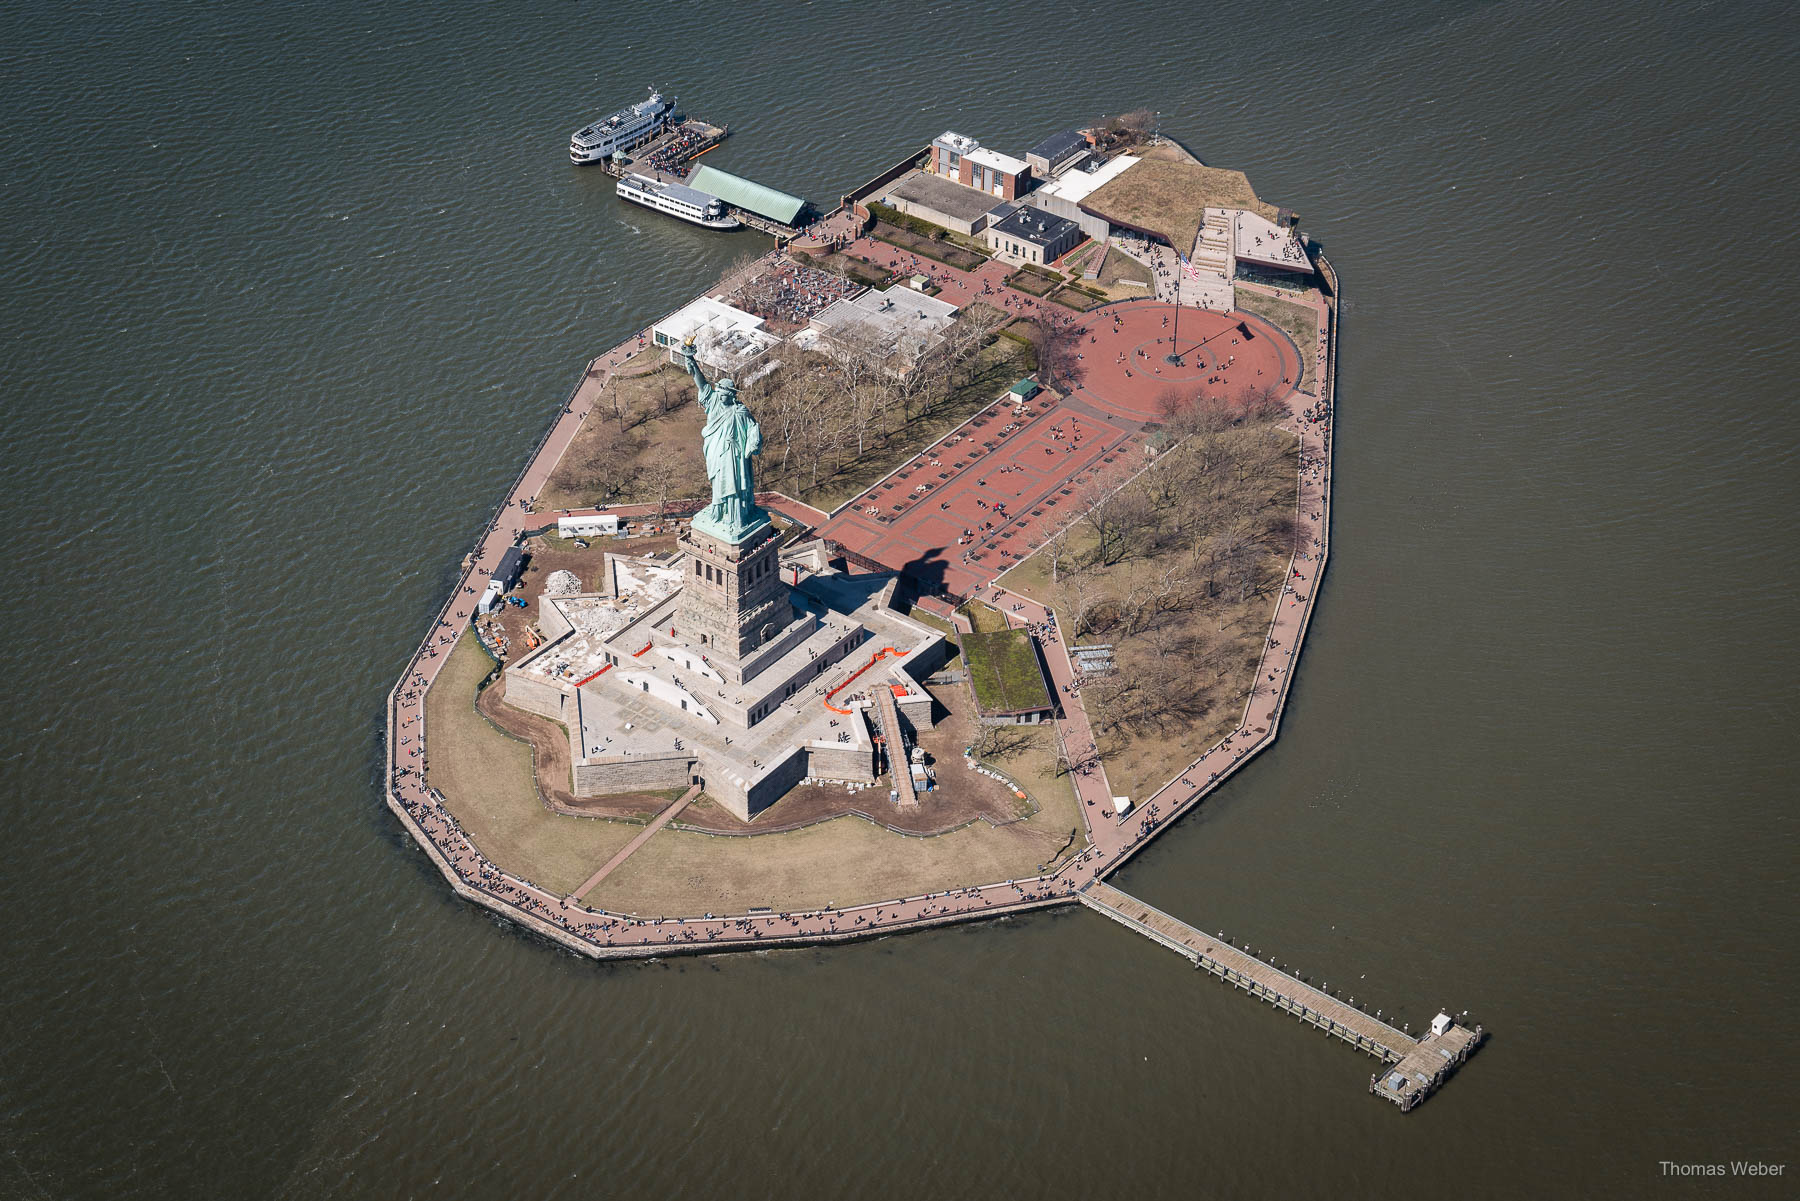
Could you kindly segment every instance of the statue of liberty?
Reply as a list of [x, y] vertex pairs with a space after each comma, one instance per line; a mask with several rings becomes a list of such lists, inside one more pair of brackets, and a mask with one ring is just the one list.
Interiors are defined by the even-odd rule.
[[760, 426], [737, 398], [735, 383], [728, 377], [711, 384], [697, 365], [691, 336], [683, 343], [682, 354], [688, 372], [697, 385], [698, 401], [706, 415], [702, 438], [705, 469], [712, 486], [712, 503], [693, 517], [694, 528], [733, 544], [741, 543], [769, 521], [766, 512], [756, 506], [752, 457], [760, 453], [762, 442]]

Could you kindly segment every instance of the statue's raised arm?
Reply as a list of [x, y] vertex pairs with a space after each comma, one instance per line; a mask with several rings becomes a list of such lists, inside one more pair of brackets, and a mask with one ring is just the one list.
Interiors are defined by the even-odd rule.
[[683, 364], [696, 385], [700, 404], [705, 409], [711, 399], [713, 389], [698, 365], [695, 352], [694, 339], [691, 334], [684, 340], [681, 350]]
[[702, 456], [712, 488], [712, 503], [695, 515], [692, 527], [731, 543], [740, 543], [768, 524], [767, 514], [756, 505], [752, 458], [760, 453], [762, 444], [760, 428], [738, 399], [734, 380], [725, 377], [714, 383], [707, 381], [696, 360], [691, 337], [683, 342], [681, 357], [697, 388], [698, 400], [706, 416], [702, 434]]

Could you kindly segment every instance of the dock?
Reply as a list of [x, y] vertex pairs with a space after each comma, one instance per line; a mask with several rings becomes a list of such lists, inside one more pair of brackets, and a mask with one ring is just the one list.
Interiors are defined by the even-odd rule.
[[634, 173], [647, 175], [669, 182], [684, 182], [689, 173], [688, 165], [720, 144], [729, 134], [729, 126], [718, 126], [696, 119], [688, 119], [678, 126], [671, 128], [632, 148], [622, 163], [609, 159], [595, 164], [616, 178]]
[[1369, 1091], [1408, 1111], [1430, 1095], [1468, 1056], [1484, 1037], [1481, 1027], [1463, 1028], [1441, 1014], [1430, 1033], [1417, 1038], [1243, 951], [1224, 939], [1210, 935], [1098, 880], [1081, 891], [1078, 898], [1086, 906], [1172, 950], [1221, 980], [1382, 1061], [1385, 1066], [1371, 1077]]

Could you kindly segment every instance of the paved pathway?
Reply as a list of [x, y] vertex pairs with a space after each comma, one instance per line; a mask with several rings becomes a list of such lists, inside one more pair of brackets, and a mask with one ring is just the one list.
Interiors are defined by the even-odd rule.
[[569, 903], [575, 902], [592, 890], [639, 849], [657, 832], [689, 805], [701, 792], [701, 785], [693, 785], [656, 815], [646, 828], [635, 837], [564, 900]]

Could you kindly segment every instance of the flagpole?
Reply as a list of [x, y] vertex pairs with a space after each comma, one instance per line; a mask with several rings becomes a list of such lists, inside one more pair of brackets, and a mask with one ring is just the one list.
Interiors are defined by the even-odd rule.
[[1164, 357], [1165, 362], [1174, 365], [1182, 365], [1182, 358], [1178, 348], [1180, 304], [1180, 289], [1182, 285], [1182, 278], [1186, 270], [1186, 260], [1177, 250], [1178, 268], [1174, 298], [1175, 310], [1174, 327], [1171, 340], [1171, 351]]

